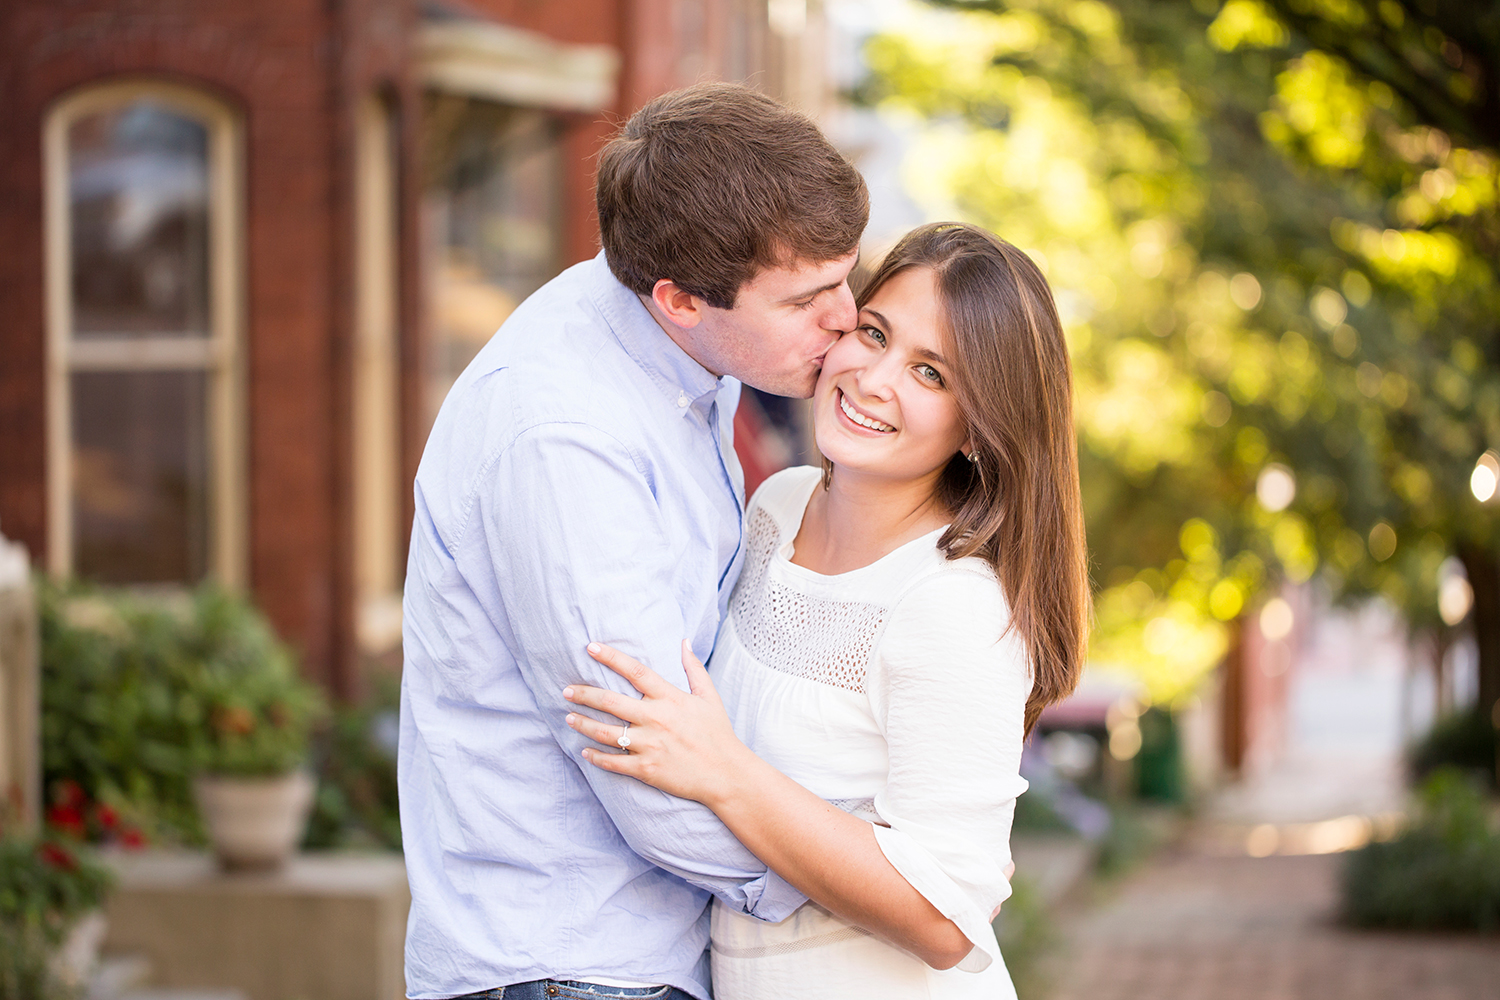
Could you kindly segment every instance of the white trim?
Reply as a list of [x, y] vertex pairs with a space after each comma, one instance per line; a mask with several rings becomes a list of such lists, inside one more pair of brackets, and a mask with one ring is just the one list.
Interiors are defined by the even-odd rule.
[[[48, 572], [62, 578], [73, 570], [71, 379], [72, 371], [206, 370], [211, 378], [208, 405], [210, 520], [209, 575], [224, 586], [238, 589], [246, 586], [248, 538], [246, 504], [243, 328], [245, 315], [243, 246], [245, 237], [241, 121], [233, 111], [201, 90], [150, 79], [126, 79], [99, 84], [61, 98], [48, 112], [43, 134], [47, 359], [47, 412]], [[209, 130], [209, 336], [149, 336], [123, 340], [72, 337], [70, 200], [68, 128], [81, 117], [118, 107], [141, 98], [156, 100], [200, 121]]]
[[488, 22], [463, 20], [422, 24], [418, 44], [422, 82], [433, 89], [527, 107], [588, 112], [605, 110], [615, 105], [620, 57], [616, 49], [606, 45], [577, 45], [558, 43], [542, 35]]
[[75, 340], [67, 348], [67, 366], [74, 371], [142, 370], [172, 370], [205, 369], [218, 365], [224, 361], [222, 344], [208, 338], [160, 337], [143, 339]]
[[355, 243], [356, 269], [352, 401], [354, 575], [356, 598], [356, 633], [360, 648], [369, 653], [384, 652], [399, 643], [401, 635], [401, 568], [399, 564], [401, 527], [399, 356], [397, 317], [397, 195], [391, 108], [377, 95], [369, 94], [360, 102], [355, 123]]

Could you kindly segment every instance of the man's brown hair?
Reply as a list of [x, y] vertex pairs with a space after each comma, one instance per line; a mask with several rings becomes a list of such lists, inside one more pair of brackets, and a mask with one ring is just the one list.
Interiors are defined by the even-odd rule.
[[640, 294], [649, 296], [658, 281], [665, 278], [717, 308], [732, 309], [739, 288], [763, 269], [801, 262], [822, 263], [853, 253], [869, 216], [868, 194], [862, 177], [807, 117], [748, 87], [722, 83], [704, 83], [662, 95], [638, 110], [602, 151], [595, 188], [601, 239], [610, 268], [620, 282]]

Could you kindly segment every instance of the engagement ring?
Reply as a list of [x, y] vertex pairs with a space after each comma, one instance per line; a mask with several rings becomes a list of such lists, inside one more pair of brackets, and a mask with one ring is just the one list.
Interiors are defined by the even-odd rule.
[[628, 750], [631, 744], [630, 738], [628, 734], [630, 723], [625, 722], [621, 734], [617, 740], [617, 745], [622, 749]]

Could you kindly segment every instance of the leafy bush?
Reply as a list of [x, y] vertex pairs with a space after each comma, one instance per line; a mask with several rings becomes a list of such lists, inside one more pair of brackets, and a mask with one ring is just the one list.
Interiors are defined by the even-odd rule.
[[401, 843], [396, 776], [396, 737], [399, 682], [393, 677], [377, 678], [370, 697], [362, 703], [337, 709], [329, 726], [314, 740], [314, 761], [320, 785], [304, 846], [314, 848], [373, 846], [400, 850]]
[[127, 828], [197, 843], [202, 834], [191, 792], [192, 777], [203, 772], [249, 775], [286, 773], [307, 760], [310, 728], [321, 708], [316, 690], [298, 678], [290, 655], [258, 613], [244, 601], [212, 588], [173, 598], [149, 598], [123, 591], [63, 590], [44, 583], [39, 586], [41, 612], [43, 769], [54, 802], [48, 818], [53, 824], [93, 837], [107, 836], [110, 817], [124, 817]]
[[1347, 856], [1341, 875], [1344, 919], [1357, 926], [1420, 929], [1459, 929], [1492, 930], [1500, 927], [1500, 836], [1490, 829], [1486, 799], [1455, 768], [1436, 771], [1423, 788], [1419, 811], [1413, 824], [1393, 841], [1371, 844]]
[[1474, 709], [1450, 715], [1438, 721], [1409, 754], [1410, 769], [1416, 778], [1422, 779], [1441, 767], [1449, 766], [1484, 776], [1492, 788], [1497, 780], [1496, 757], [1500, 737], [1494, 724], [1481, 710]]
[[47, 1000], [67, 993], [52, 975], [48, 960], [78, 916], [99, 906], [112, 882], [112, 875], [74, 847], [59, 840], [8, 837], [0, 838], [0, 1000]]

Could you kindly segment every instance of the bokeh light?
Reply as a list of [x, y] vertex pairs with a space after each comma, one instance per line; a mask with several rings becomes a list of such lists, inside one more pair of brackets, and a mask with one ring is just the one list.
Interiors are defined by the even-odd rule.
[[1262, 507], [1271, 512], [1279, 512], [1286, 509], [1292, 502], [1296, 494], [1296, 479], [1291, 469], [1281, 463], [1271, 463], [1263, 468], [1257, 479], [1256, 490], [1257, 498]]

